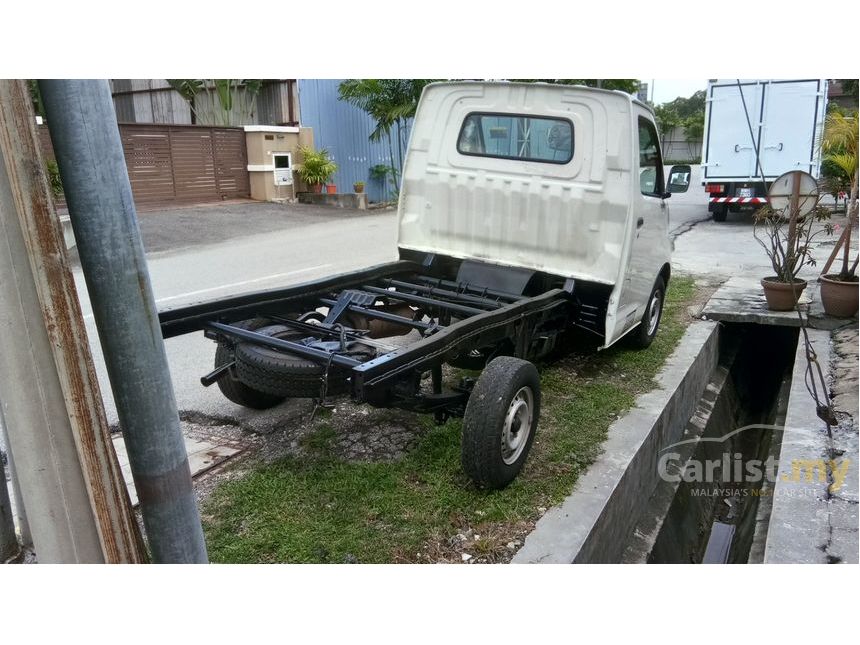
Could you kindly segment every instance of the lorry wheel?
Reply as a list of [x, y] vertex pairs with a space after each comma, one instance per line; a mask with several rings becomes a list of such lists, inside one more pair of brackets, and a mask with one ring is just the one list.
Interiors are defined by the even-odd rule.
[[[224, 396], [232, 402], [242, 406], [257, 409], [268, 409], [282, 402], [285, 397], [262, 392], [252, 388], [237, 379], [235, 365], [217, 381], [217, 385]], [[233, 345], [218, 343], [214, 363], [216, 368], [220, 366], [235, 360]], [[264, 319], [257, 318], [231, 324], [239, 328], [253, 331], [269, 323]]]
[[645, 349], [649, 347], [653, 341], [657, 333], [662, 314], [665, 296], [665, 284], [662, 277], [658, 277], [655, 283], [648, 301], [644, 314], [640, 323], [635, 330], [628, 334], [628, 344], [635, 349]]
[[541, 398], [539, 374], [534, 364], [517, 358], [504, 356], [491, 360], [478, 379], [468, 401], [464, 417], [461, 447], [461, 460], [464, 471], [479, 487], [489, 489], [502, 489], [514, 480], [526, 461], [537, 429]]
[[728, 212], [728, 205], [719, 205], [713, 212], [713, 220], [716, 222], [725, 222], [727, 218]]
[[[324, 366], [305, 358], [250, 343], [236, 343], [236, 371], [240, 381], [259, 391], [282, 397], [301, 398], [315, 398], [321, 395], [321, 380], [326, 370]], [[334, 365], [329, 368], [329, 377], [326, 393], [332, 395], [348, 392], [348, 371]], [[254, 330], [259, 333], [287, 340], [296, 340], [306, 338], [308, 334], [290, 329], [282, 325], [270, 325]]]

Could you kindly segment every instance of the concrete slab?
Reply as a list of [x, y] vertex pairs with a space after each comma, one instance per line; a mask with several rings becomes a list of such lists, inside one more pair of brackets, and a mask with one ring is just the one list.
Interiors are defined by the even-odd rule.
[[[857, 514], [858, 484], [857, 471], [858, 463], [857, 430], [853, 419], [843, 417], [838, 426], [829, 428], [817, 415], [814, 401], [807, 390], [805, 382], [807, 365], [803, 340], [797, 346], [788, 407], [782, 441], [764, 558], [765, 563], [858, 563], [858, 521]], [[826, 330], [809, 330], [810, 340], [823, 371], [831, 371], [831, 335]]]
[[366, 193], [339, 193], [335, 194], [319, 193], [298, 193], [298, 199], [300, 204], [309, 204], [337, 208], [342, 208], [360, 210], [368, 210], [368, 199]]
[[[767, 255], [754, 236], [752, 216], [747, 213], [730, 214], [726, 222], [719, 223], [709, 220], [695, 223], [689, 230], [675, 240], [672, 261], [673, 271], [716, 277], [730, 277], [740, 275], [763, 277], [774, 273]], [[838, 238], [838, 232], [832, 235], [822, 232], [824, 224], [816, 223], [813, 230], [817, 233], [810, 243], [810, 255], [818, 262], [818, 266], [808, 265], [803, 268], [799, 277], [808, 280], [815, 279], [829, 256]], [[847, 222], [846, 218], [834, 214], [830, 221], [835, 225], [844, 226]], [[852, 256], [856, 256], [857, 234], [852, 237]]]
[[[725, 322], [763, 324], [796, 327], [800, 326], [799, 318], [796, 311], [779, 312], [768, 309], [759, 277], [735, 276], [726, 281], [713, 295], [701, 312], [707, 319]], [[809, 326], [816, 329], [833, 330], [850, 324], [851, 320], [831, 317], [825, 314], [820, 300], [818, 283], [810, 280], [799, 299], [800, 310], [808, 321]]]
[[574, 491], [559, 505], [549, 510], [539, 521], [514, 559], [514, 563], [575, 563], [619, 562], [631, 534], [647, 501], [659, 480], [658, 457], [661, 448], [679, 440], [709, 380], [718, 360], [718, 325], [704, 322], [692, 324], [657, 378], [658, 388], [639, 397], [633, 409], [610, 427], [602, 454], [578, 481]]
[[[188, 456], [192, 478], [223, 462], [227, 459], [241, 452], [241, 448], [226, 442], [215, 440], [204, 440], [196, 439], [184, 436], [185, 445]], [[137, 506], [138, 500], [131, 472], [128, 455], [121, 434], [113, 436], [113, 443], [125, 482], [133, 505]]]

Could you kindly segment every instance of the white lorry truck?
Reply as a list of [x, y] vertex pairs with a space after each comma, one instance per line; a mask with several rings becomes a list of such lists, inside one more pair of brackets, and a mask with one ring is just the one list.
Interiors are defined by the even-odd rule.
[[817, 179], [820, 166], [820, 139], [825, 118], [827, 86], [826, 79], [777, 80], [769, 79], [725, 79], [709, 81], [707, 89], [705, 125], [702, 153], [703, 183], [709, 196], [709, 209], [715, 221], [725, 221], [729, 212], [750, 211], [767, 202], [767, 192], [771, 182], [785, 172], [799, 170], [807, 172]]
[[[540, 84], [463, 82], [430, 84], [423, 92], [409, 143], [398, 210], [398, 261], [296, 286], [231, 297], [160, 313], [164, 338], [199, 330], [218, 343], [214, 370], [200, 380], [205, 385], [217, 384], [228, 400], [247, 407], [268, 408], [288, 398], [349, 394], [357, 402], [434, 414], [439, 423], [452, 416], [463, 416], [462, 459], [464, 471], [480, 486], [499, 489], [512, 481], [525, 461], [536, 432], [540, 410], [540, 381], [533, 363], [555, 349], [559, 336], [574, 327], [583, 328], [605, 348], [624, 338], [634, 348], [647, 348], [657, 333], [670, 274], [667, 191], [686, 191], [690, 168], [670, 172], [665, 181], [658, 135], [651, 109], [626, 93]], [[442, 365], [484, 370], [479, 378], [445, 385]]]

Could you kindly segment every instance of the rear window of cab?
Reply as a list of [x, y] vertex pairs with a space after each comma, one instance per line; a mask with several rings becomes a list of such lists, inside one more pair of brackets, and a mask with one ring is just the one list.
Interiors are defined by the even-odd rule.
[[563, 164], [569, 163], [573, 156], [574, 146], [574, 129], [571, 120], [561, 118], [527, 115], [474, 112], [466, 116], [461, 127], [457, 143], [457, 152], [466, 155], [495, 158]]

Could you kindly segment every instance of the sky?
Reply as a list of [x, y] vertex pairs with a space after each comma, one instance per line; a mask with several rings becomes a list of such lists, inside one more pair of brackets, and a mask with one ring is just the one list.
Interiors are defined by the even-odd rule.
[[651, 79], [641, 78], [640, 80], [649, 84], [649, 98], [656, 105], [671, 101], [680, 96], [686, 98], [690, 96], [696, 91], [705, 89], [707, 85], [707, 79], [702, 80], [682, 79]]

